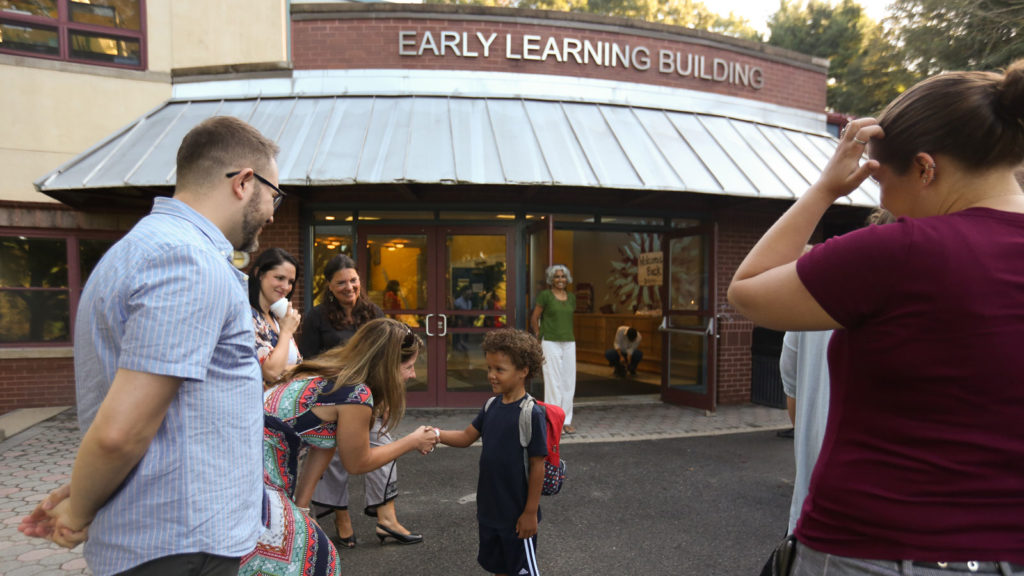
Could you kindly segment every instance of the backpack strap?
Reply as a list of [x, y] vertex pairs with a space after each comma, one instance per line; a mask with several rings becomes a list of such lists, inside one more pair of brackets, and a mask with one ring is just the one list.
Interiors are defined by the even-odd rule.
[[[519, 422], [519, 431], [520, 443], [523, 449], [524, 470], [528, 480], [529, 476], [529, 459], [527, 449], [532, 439], [532, 411], [535, 404], [535, 400], [528, 392], [519, 402], [520, 409]], [[498, 396], [493, 396], [486, 401], [484, 409], [485, 414], [492, 405]]]
[[523, 448], [528, 447], [532, 439], [532, 411], [535, 404], [535, 399], [527, 393], [520, 402], [520, 409], [519, 428], [520, 442]]

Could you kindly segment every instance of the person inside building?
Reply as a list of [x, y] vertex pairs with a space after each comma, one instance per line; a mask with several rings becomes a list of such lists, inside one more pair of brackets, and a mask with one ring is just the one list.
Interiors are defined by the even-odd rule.
[[[258, 255], [250, 269], [248, 276], [249, 299], [255, 331], [257, 356], [260, 362], [265, 390], [276, 383], [287, 369], [299, 363], [302, 358], [294, 338], [301, 321], [301, 316], [289, 300], [294, 290], [298, 266], [296, 261], [285, 249], [271, 248]], [[283, 299], [284, 305], [279, 304]]]
[[567, 289], [572, 282], [571, 273], [565, 265], [557, 264], [546, 268], [546, 280], [549, 288], [539, 293], [530, 320], [532, 333], [541, 340], [545, 360], [543, 367], [545, 401], [559, 406], [565, 413], [564, 434], [573, 434], [577, 429], [572, 425], [574, 396], [576, 384], [576, 357], [573, 318], [576, 306], [575, 295]]
[[78, 307], [74, 343], [78, 417], [83, 436], [74, 464], [70, 483], [50, 494], [18, 527], [25, 535], [48, 538], [69, 549], [86, 540], [84, 557], [93, 575], [128, 574], [232, 575], [238, 572], [240, 558], [252, 550], [266, 527], [262, 518], [264, 496], [261, 440], [263, 419], [260, 365], [254, 352], [253, 328], [244, 275], [231, 264], [232, 250], [256, 251], [259, 235], [286, 194], [273, 183], [278, 180], [277, 145], [240, 119], [220, 115], [199, 123], [184, 136], [177, 153], [176, 180], [173, 198], [156, 197], [152, 211], [108, 251], [90, 275]]
[[614, 367], [614, 374], [618, 377], [626, 377], [628, 369], [628, 374], [635, 375], [639, 364], [643, 357], [643, 353], [639, 348], [642, 337], [635, 328], [628, 325], [618, 326], [613, 342], [613, 348], [606, 351], [605, 356], [610, 366]]
[[[894, 100], [878, 117], [852, 120], [818, 181], [765, 233], [737, 269], [728, 293], [733, 307], [758, 325], [785, 330], [835, 330], [828, 352], [831, 383], [830, 413], [821, 451], [795, 532], [798, 543], [793, 574], [799, 576], [825, 574], [989, 573], [1008, 574], [1024, 572], [1024, 499], [1024, 382], [1024, 267], [1019, 266], [1024, 243], [1024, 192], [1013, 174], [1024, 159], [1024, 63], [1021, 59], [1002, 72], [947, 72], [919, 82]], [[880, 184], [882, 205], [900, 219], [884, 226], [870, 226], [826, 241], [801, 257], [802, 250], [827, 209], [871, 176]]]
[[[466, 284], [459, 290], [459, 294], [453, 304], [455, 309], [468, 311], [473, 310], [473, 291], [470, 285]], [[454, 350], [463, 352], [468, 351], [467, 341], [469, 335], [455, 332], [452, 337], [453, 347]], [[465, 315], [457, 315], [455, 318], [455, 325], [465, 327], [472, 326], [473, 322], [472, 317]]]
[[383, 296], [383, 308], [390, 310], [399, 310], [404, 308], [400, 295], [400, 284], [398, 280], [392, 279], [387, 282]]
[[[384, 316], [383, 311], [362, 294], [360, 278], [354, 261], [344, 254], [337, 254], [327, 264], [323, 272], [324, 288], [322, 303], [308, 312], [302, 326], [299, 349], [305, 357], [310, 358], [345, 344], [364, 324]], [[396, 463], [389, 461], [383, 466], [366, 474], [364, 478], [366, 505], [364, 512], [367, 516], [375, 517], [379, 525], [401, 536], [397, 541], [410, 544], [421, 542], [423, 538], [421, 534], [411, 532], [398, 522], [394, 499], [398, 496]], [[357, 543], [349, 511], [348, 471], [336, 453], [312, 497], [313, 503], [328, 510], [322, 517], [333, 511], [337, 536], [336, 544], [350, 549]], [[376, 418], [369, 440], [371, 446], [385, 446], [393, 440], [384, 426], [385, 418]]]
[[[405, 325], [392, 319], [377, 319], [364, 324], [345, 346], [334, 348], [291, 369], [283, 383], [269, 393], [264, 405], [267, 416], [267, 429], [264, 435], [264, 462], [268, 464], [264, 478], [270, 498], [272, 519], [283, 518], [280, 524], [306, 517], [314, 487], [334, 454], [338, 452], [347, 469], [354, 475], [369, 472], [414, 450], [425, 454], [433, 450], [438, 435], [423, 425], [396, 442], [370, 447], [371, 424], [381, 419], [384, 431], [394, 430], [403, 416], [405, 404], [405, 381], [415, 375], [415, 363], [423, 342]], [[304, 575], [337, 574], [341, 572], [335, 549], [315, 524], [297, 538], [287, 536], [287, 531], [271, 529], [263, 535], [255, 552], [243, 560], [240, 575], [285, 574], [300, 566]], [[379, 539], [403, 538], [386, 526], [378, 524], [375, 531]], [[297, 464], [299, 446], [310, 448], [299, 471]], [[314, 533], [324, 540], [313, 547], [305, 536]]]

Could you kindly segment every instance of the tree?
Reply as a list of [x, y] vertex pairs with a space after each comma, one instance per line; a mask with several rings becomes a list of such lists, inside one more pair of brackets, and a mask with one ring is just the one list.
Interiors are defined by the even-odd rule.
[[851, 63], [858, 59], [865, 44], [865, 34], [873, 22], [863, 14], [863, 8], [851, 0], [843, 0], [836, 6], [821, 0], [810, 0], [805, 9], [799, 0], [781, 0], [779, 10], [771, 16], [768, 22], [770, 33], [769, 44], [829, 60], [828, 103], [829, 107], [845, 112], [858, 114], [859, 110], [843, 108], [860, 99], [859, 89], [844, 82]]
[[736, 37], [761, 41], [760, 35], [750, 25], [749, 20], [733, 15], [723, 16], [713, 12], [702, 2], [695, 0], [423, 0], [428, 4], [470, 4], [587, 13], [628, 18], [710, 31]]
[[848, 65], [843, 77], [836, 79], [835, 89], [830, 92], [831, 97], [830, 106], [835, 110], [860, 116], [877, 116], [889, 102], [921, 78], [905, 65], [906, 56], [902, 49], [888, 40], [890, 34], [882, 25], [872, 22], [865, 31], [864, 44], [858, 55]]
[[897, 0], [892, 7], [891, 23], [902, 42], [910, 64], [923, 76], [946, 70], [992, 70], [1005, 67], [1015, 60], [1024, 57], [1024, 3], [1019, 0]]

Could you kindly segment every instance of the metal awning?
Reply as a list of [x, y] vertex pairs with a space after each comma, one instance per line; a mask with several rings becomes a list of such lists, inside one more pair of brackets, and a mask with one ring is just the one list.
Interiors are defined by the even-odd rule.
[[[293, 96], [289, 97], [209, 100], [171, 100], [36, 182], [36, 189], [75, 207], [92, 191], [103, 191], [127, 198], [145, 196], [144, 190], [168, 193], [175, 182], [175, 152], [185, 134], [200, 121], [215, 115], [233, 115], [247, 121], [280, 144], [279, 175], [281, 185], [296, 187], [412, 183], [495, 185], [565, 186], [648, 191], [672, 191], [772, 199], [796, 199], [815, 181], [837, 145], [831, 136], [711, 114], [619, 105], [520, 98], [392, 96]], [[869, 180], [841, 203], [863, 206], [879, 205], [878, 186]]]

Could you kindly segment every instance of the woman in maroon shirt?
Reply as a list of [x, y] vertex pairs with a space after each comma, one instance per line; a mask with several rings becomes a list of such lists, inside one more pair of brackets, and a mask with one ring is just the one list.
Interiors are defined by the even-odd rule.
[[[836, 330], [829, 348], [831, 399], [826, 435], [796, 531], [799, 546], [792, 574], [907, 574], [925, 568], [948, 574], [1024, 572], [1024, 343], [1024, 193], [1014, 174], [1024, 159], [1024, 61], [1017, 61], [1005, 73], [969, 72], [942, 74], [917, 84], [891, 103], [879, 117], [853, 120], [841, 135], [837, 150], [817, 182], [769, 229], [738, 268], [728, 293], [732, 305], [759, 325], [782, 330]], [[896, 223], [870, 227], [827, 241], [801, 258], [801, 252], [828, 206], [857, 188], [870, 175], [880, 184], [883, 206], [900, 219]]]

